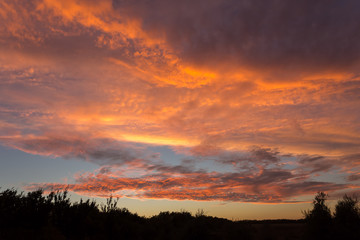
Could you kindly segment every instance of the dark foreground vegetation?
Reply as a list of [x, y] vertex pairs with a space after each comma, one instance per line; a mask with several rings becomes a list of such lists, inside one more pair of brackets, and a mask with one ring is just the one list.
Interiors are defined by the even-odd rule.
[[295, 220], [232, 221], [225, 219], [207, 216], [200, 210], [194, 216], [185, 211], [177, 212], [163, 212], [150, 218], [142, 217], [130, 212], [125, 208], [119, 208], [113, 198], [108, 199], [106, 204], [99, 205], [95, 202], [90, 200], [71, 203], [66, 192], [53, 192], [44, 196], [42, 189], [25, 194], [13, 189], [8, 189], [0, 192], [0, 239], [144, 239], [194, 239], [198, 240], [205, 239], [262, 239], [266, 240], [275, 239], [347, 239], [360, 239], [360, 213], [357, 199], [346, 196], [336, 204], [335, 214], [331, 214], [330, 210], [325, 203], [327, 195], [321, 192], [317, 194], [313, 203], [313, 209], [304, 212], [305, 219]]

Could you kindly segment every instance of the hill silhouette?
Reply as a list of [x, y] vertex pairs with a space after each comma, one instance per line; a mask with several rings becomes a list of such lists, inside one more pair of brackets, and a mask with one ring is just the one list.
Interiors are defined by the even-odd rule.
[[321, 192], [316, 195], [313, 205], [313, 209], [304, 213], [305, 218], [297, 220], [264, 220], [260, 221], [254, 220], [232, 221], [226, 219], [208, 216], [201, 209], [194, 215], [186, 211], [174, 212], [162, 212], [155, 216], [147, 218], [131, 212], [127, 209], [118, 207], [117, 201], [110, 197], [105, 204], [100, 205], [93, 201], [88, 200], [71, 203], [67, 191], [59, 192], [52, 192], [46, 195], [40, 190], [33, 191], [26, 194], [13, 189], [6, 189], [0, 193], [0, 239], [191, 239], [197, 240], [206, 239], [290, 239], [359, 239], [360, 217], [357, 198], [346, 196], [338, 202], [333, 217], [325, 203], [327, 195]]

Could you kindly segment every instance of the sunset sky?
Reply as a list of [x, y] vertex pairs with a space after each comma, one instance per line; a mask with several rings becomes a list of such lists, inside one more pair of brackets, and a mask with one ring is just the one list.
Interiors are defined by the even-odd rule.
[[48, 191], [68, 188], [73, 200], [84, 198], [103, 200], [111, 195], [119, 198], [119, 205], [141, 215], [150, 216], [163, 211], [195, 210], [201, 208], [209, 215], [234, 219], [300, 218], [317, 191], [325, 191], [334, 200], [346, 193], [352, 195], [360, 191], [360, 0], [304, 0], [300, 1], [278, 0], [53, 0], [0, 0], [0, 189], [12, 187], [25, 191], [41, 188]]

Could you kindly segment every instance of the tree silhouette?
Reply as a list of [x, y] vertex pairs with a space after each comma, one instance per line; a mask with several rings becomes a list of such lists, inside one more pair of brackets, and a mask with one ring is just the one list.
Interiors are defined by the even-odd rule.
[[307, 234], [306, 238], [311, 239], [331, 239], [332, 235], [331, 234], [331, 228], [332, 218], [330, 208], [326, 205], [326, 201], [329, 196], [323, 192], [318, 192], [315, 197], [313, 201], [313, 209], [304, 212], [305, 218], [307, 225]]
[[340, 199], [335, 207], [334, 220], [336, 226], [337, 236], [346, 239], [360, 239], [360, 213], [359, 202], [356, 197], [352, 197], [345, 195], [341, 201]]

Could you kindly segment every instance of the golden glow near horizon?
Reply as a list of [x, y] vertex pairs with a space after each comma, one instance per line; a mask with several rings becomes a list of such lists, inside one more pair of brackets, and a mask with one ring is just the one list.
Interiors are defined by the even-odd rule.
[[[111, 195], [135, 199], [205, 202], [209, 207], [214, 202], [222, 202], [232, 206], [241, 203], [280, 204], [288, 210], [288, 203], [299, 204], [317, 191], [327, 191], [334, 196], [359, 192], [360, 148], [360, 94], [359, 65], [360, 39], [345, 41], [356, 27], [352, 20], [343, 17], [338, 25], [326, 13], [328, 5], [316, 14], [306, 10], [313, 7], [310, 3], [295, 7], [283, 0], [277, 5], [270, 1], [259, 5], [234, 1], [227, 5], [218, 0], [210, 0], [205, 7], [199, 2], [193, 3], [190, 9], [187, 1], [145, 1], [39, 0], [34, 1], [14, 0], [0, 0], [0, 144], [32, 154], [69, 159], [81, 159], [95, 164], [98, 169], [73, 176], [72, 182], [35, 182], [25, 184], [24, 189], [45, 188], [66, 188], [82, 196], [103, 197]], [[358, 17], [351, 2], [346, 7], [337, 14]], [[310, 14], [296, 25], [292, 16], [298, 16], [300, 10]], [[253, 8], [253, 15], [243, 14], [246, 7]], [[236, 10], [236, 15], [230, 14], [231, 4]], [[293, 14], [278, 14], [285, 9]], [[283, 9], [278, 11], [264, 11], [271, 8]], [[339, 27], [341, 23], [347, 26], [346, 31]], [[312, 19], [311, 29], [306, 19]], [[220, 214], [214, 207], [211, 211]]]

